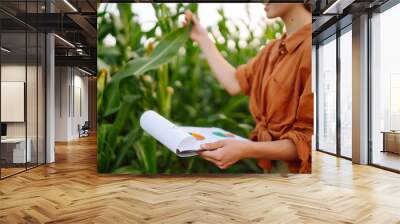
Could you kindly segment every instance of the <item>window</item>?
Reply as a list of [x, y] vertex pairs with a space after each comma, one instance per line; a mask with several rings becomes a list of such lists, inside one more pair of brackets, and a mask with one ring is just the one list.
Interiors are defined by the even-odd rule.
[[345, 29], [340, 37], [340, 154], [345, 157], [352, 158], [352, 38], [351, 25], [349, 27]]
[[[46, 55], [45, 50], [45, 34], [32, 27], [28, 26], [22, 21], [13, 16], [14, 13], [6, 14], [4, 10], [0, 12], [0, 17], [4, 20], [0, 25], [0, 91], [1, 95], [0, 114], [0, 121], [2, 129], [0, 148], [0, 179], [10, 176], [45, 163], [45, 70], [44, 68]], [[39, 13], [45, 1], [37, 1], [31, 2], [14, 0], [16, 1], [0, 1], [0, 7], [4, 7], [8, 9], [18, 9], [18, 16], [23, 16], [27, 13]]]
[[399, 54], [400, 50], [400, 45], [398, 41], [400, 38], [400, 34], [396, 28], [400, 19], [400, 5], [397, 5], [379, 14], [375, 14], [371, 19], [371, 61], [371, 84], [370, 113], [371, 127], [370, 134], [372, 143], [371, 154], [371, 163], [377, 165], [396, 170], [400, 170], [400, 72]]
[[[316, 45], [313, 45], [312, 48], [312, 90], [314, 94], [316, 93], [316, 89], [317, 81], [316, 82], [317, 76], [316, 78], [317, 72], [316, 73], [317, 66], [317, 61], [316, 63], [317, 55], [317, 50]], [[314, 127], [313, 125], [314, 132], [312, 138], [312, 150], [316, 150], [317, 149], [316, 142], [316, 134], [317, 128], [316, 126], [317, 122], [316, 120], [318, 119], [314, 119]], [[313, 109], [314, 118], [318, 117], [317, 116], [317, 105], [316, 100], [314, 100]]]
[[333, 36], [324, 43], [320, 44], [318, 50], [318, 113], [318, 149], [324, 151], [332, 153], [336, 153], [336, 74], [336, 36]]

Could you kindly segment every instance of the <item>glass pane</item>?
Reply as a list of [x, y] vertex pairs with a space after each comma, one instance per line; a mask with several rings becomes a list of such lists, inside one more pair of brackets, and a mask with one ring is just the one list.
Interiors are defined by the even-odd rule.
[[38, 75], [37, 79], [38, 83], [38, 141], [38, 164], [42, 164], [45, 163], [45, 68], [45, 56], [46, 58], [45, 49], [45, 36], [43, 33], [39, 33], [38, 38], [39, 38], [38, 45], [38, 61], [39, 59], [38, 68]]
[[[26, 83], [26, 34], [24, 29], [19, 29], [24, 26], [15, 26], [9, 23], [19, 23], [14, 21], [6, 15], [0, 13], [0, 18], [8, 18], [7, 22], [1, 24], [1, 73], [1, 121], [3, 128], [1, 144], [1, 168], [2, 178], [16, 173], [25, 170], [26, 162], [31, 160], [30, 141], [26, 141], [26, 133], [25, 105]], [[22, 8], [24, 3], [20, 3]]]
[[[27, 141], [31, 152], [30, 156], [31, 156], [30, 160], [27, 164], [28, 168], [37, 166], [38, 162], [38, 96], [38, 54], [38, 47], [39, 43], [38, 34], [36, 30], [27, 28], [27, 33], [27, 96], [26, 102], [27, 104]], [[33, 1], [31, 2], [27, 2], [27, 6], [26, 11], [28, 15], [35, 14], [39, 11], [39, 6], [37, 1]], [[30, 16], [28, 20], [36, 20], [39, 18], [36, 16]], [[30, 21], [35, 24], [38, 21]]]
[[38, 121], [37, 117], [38, 113], [38, 109], [37, 105], [38, 101], [38, 89], [37, 85], [38, 81], [38, 70], [37, 65], [38, 61], [37, 50], [38, 42], [38, 37], [36, 32], [30, 32], [30, 30], [27, 34], [28, 41], [27, 42], [28, 53], [27, 72], [27, 108], [27, 140], [30, 145], [30, 149], [31, 151], [30, 155], [31, 157], [29, 163], [27, 164], [29, 168], [37, 165], [38, 156], [37, 152], [38, 148], [37, 139], [38, 125]]
[[398, 52], [400, 52], [400, 46], [397, 41], [400, 39], [400, 33], [395, 28], [400, 20], [400, 5], [397, 5], [392, 8], [380, 14], [374, 15], [372, 19], [372, 72], [371, 88], [372, 88], [371, 116], [372, 126], [372, 163], [393, 169], [400, 170], [400, 107], [399, 103], [400, 89], [400, 64], [398, 58]]
[[319, 65], [318, 74], [318, 149], [332, 153], [336, 153], [336, 40], [334, 37], [333, 40], [319, 46], [318, 51], [318, 67]]
[[[317, 66], [316, 57], [317, 53], [315, 44], [314, 46], [313, 44], [312, 49], [312, 88], [312, 89], [315, 94], [316, 82], [316, 74], [317, 74], [316, 70]], [[314, 120], [314, 124], [313, 129], [314, 127], [314, 132], [312, 138], [312, 150], [316, 150], [317, 149], [316, 144], [316, 129], [317, 131], [315, 119]], [[314, 100], [313, 105], [313, 110], [314, 116], [318, 116], [316, 115], [317, 107], [316, 100]]]
[[0, 63], [1, 67], [2, 107], [0, 107], [3, 117], [1, 118], [2, 124], [2, 144], [0, 144], [0, 157], [1, 177], [7, 176], [34, 166], [45, 161], [45, 146], [44, 142], [45, 114], [44, 106], [45, 92], [44, 66], [45, 62], [45, 36], [24, 23], [20, 20], [39, 18], [37, 16], [29, 14], [43, 13], [45, 9], [45, 0], [36, 1], [29, 1], [21, 0], [7, 1], [0, 1], [0, 7], [9, 13], [0, 12], [1, 52], [2, 57]]
[[340, 109], [341, 131], [341, 155], [347, 157], [352, 158], [352, 34], [351, 30], [347, 32], [340, 37], [340, 61], [341, 67], [340, 88]]

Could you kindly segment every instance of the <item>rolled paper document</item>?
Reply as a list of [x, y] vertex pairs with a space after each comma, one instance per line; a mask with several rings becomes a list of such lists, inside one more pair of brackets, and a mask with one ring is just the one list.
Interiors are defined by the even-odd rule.
[[179, 127], [163, 117], [156, 112], [151, 110], [143, 113], [140, 119], [140, 125], [145, 131], [174, 153], [181, 157], [185, 157], [197, 155], [197, 152], [202, 151], [201, 144], [213, 142], [224, 139], [231, 138], [239, 140], [248, 141], [248, 140], [219, 128], [211, 127]]
[[[149, 110], [142, 114], [140, 120], [140, 124], [143, 129], [149, 134], [170, 150], [179, 155], [184, 157], [196, 155], [195, 151], [200, 149], [198, 144], [196, 144], [196, 140], [193, 136], [186, 132], [181, 129], [177, 126], [160, 115], [156, 111]], [[190, 150], [190, 152], [182, 153], [183, 151], [187, 151]], [[189, 148], [194, 147], [196, 148]]]

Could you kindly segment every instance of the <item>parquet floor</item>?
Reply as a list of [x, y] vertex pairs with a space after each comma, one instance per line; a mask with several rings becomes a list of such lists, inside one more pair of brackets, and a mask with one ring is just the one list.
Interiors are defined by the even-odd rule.
[[294, 175], [287, 177], [272, 175], [247, 175], [220, 177], [144, 177], [100, 175], [96, 173], [96, 145], [94, 137], [67, 144], [57, 144], [56, 163], [40, 167], [7, 179], [0, 181], [0, 223], [158, 223], [330, 223], [400, 223], [400, 175], [368, 166], [352, 165], [350, 161], [345, 160], [321, 153], [315, 152], [313, 156], [313, 175]]
[[17, 167], [19, 168], [15, 168], [14, 167], [10, 168], [1, 168], [1, 173], [2, 177], [4, 177], [12, 175], [16, 173], [21, 172], [25, 170], [25, 167], [21, 168]]

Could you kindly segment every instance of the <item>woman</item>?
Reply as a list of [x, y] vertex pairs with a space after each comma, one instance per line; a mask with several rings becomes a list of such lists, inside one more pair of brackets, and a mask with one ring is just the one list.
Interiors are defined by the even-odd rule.
[[286, 34], [280, 39], [271, 42], [254, 58], [247, 64], [240, 66], [236, 69], [226, 61], [208, 36], [207, 32], [199, 23], [195, 16], [189, 11], [185, 12], [186, 18], [185, 24], [192, 23], [191, 39], [198, 43], [218, 81], [232, 96], [241, 92], [249, 96], [249, 107], [257, 126], [250, 135], [251, 142], [245, 142], [232, 139], [223, 140], [203, 145], [204, 151], [198, 154], [203, 158], [213, 163], [222, 169], [227, 168], [241, 159], [250, 158], [258, 159], [260, 166], [267, 171], [272, 171], [271, 161], [284, 161], [290, 173], [311, 173], [311, 138], [313, 131], [313, 94], [311, 88], [311, 32], [312, 28], [311, 21], [311, 11], [309, 4], [293, 3], [285, 3], [273, 4], [265, 3], [265, 9], [268, 18], [280, 17], [286, 25]]

